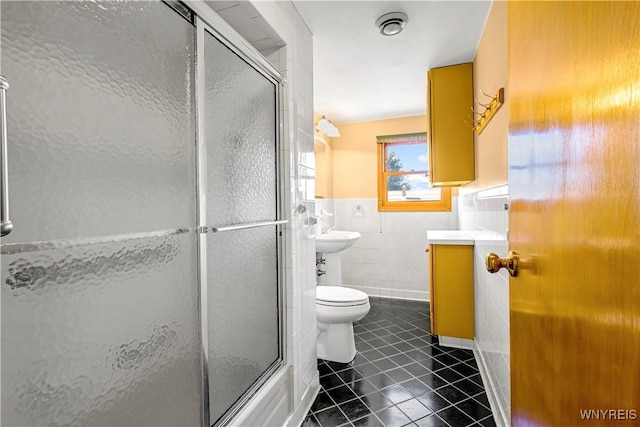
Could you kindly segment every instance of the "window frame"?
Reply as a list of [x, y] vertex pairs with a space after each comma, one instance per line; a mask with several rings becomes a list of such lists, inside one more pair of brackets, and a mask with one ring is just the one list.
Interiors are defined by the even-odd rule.
[[[425, 172], [403, 171], [386, 172], [385, 167], [385, 146], [388, 144], [396, 144], [400, 143], [411, 144], [411, 138], [420, 138], [428, 147], [428, 143], [426, 133], [412, 134], [379, 136], [377, 141], [378, 165], [377, 175], [378, 179], [378, 211], [385, 212], [442, 212], [451, 211], [451, 187], [439, 187], [441, 192], [440, 200], [420, 201], [388, 201], [387, 178], [390, 176], [401, 176], [424, 173]], [[429, 172], [428, 167], [425, 169]]]

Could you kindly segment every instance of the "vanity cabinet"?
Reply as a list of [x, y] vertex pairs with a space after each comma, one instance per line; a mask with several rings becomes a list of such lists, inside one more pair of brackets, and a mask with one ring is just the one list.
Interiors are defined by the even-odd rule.
[[431, 332], [438, 335], [453, 338], [473, 339], [475, 331], [474, 318], [474, 274], [473, 259], [474, 249], [473, 245], [449, 244], [430, 244], [427, 249], [428, 259], [430, 266], [430, 312]]
[[429, 152], [430, 180], [432, 186], [459, 186], [475, 180], [474, 140], [472, 127], [473, 113], [472, 114], [473, 99], [472, 62], [428, 70], [427, 87], [427, 133]]

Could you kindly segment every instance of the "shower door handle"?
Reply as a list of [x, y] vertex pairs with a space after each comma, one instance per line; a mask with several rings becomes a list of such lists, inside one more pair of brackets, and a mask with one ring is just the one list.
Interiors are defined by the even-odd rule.
[[212, 233], [232, 231], [265, 226], [278, 225], [285, 224], [289, 222], [288, 220], [277, 220], [275, 221], [268, 221], [248, 223], [217, 227], [212, 227], [209, 229]]
[[0, 204], [0, 238], [8, 235], [12, 230], [13, 226], [9, 218], [8, 176], [7, 145], [7, 132], [6, 109], [6, 92], [9, 86], [8, 82], [5, 77], [0, 75]]

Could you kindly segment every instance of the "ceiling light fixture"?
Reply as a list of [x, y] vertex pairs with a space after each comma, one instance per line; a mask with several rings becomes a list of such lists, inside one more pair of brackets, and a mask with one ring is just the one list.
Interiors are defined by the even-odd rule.
[[408, 21], [408, 17], [405, 13], [401, 12], [392, 12], [383, 15], [376, 20], [376, 26], [381, 34], [385, 36], [393, 36], [399, 34], [403, 30], [406, 25]]
[[322, 116], [320, 120], [316, 123], [316, 129], [323, 132], [330, 137], [339, 137], [340, 135], [338, 128], [329, 120]]

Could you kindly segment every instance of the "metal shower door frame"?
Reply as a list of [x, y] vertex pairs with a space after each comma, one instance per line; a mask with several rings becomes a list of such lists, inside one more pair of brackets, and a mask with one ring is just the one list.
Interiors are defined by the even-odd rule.
[[[201, 347], [202, 389], [202, 405], [201, 416], [202, 426], [211, 427], [209, 400], [209, 369], [208, 356], [209, 352], [207, 304], [208, 296], [207, 245], [208, 233], [222, 232], [228, 229], [249, 228], [270, 225], [277, 225], [277, 249], [278, 339], [278, 358], [245, 393], [241, 399], [224, 415], [216, 425], [223, 425], [234, 417], [250, 400], [253, 395], [280, 369], [284, 366], [285, 331], [283, 286], [284, 282], [283, 265], [284, 252], [283, 247], [283, 227], [288, 221], [281, 219], [284, 213], [282, 196], [283, 192], [281, 171], [282, 113], [282, 92], [283, 80], [281, 74], [254, 48], [202, 0], [185, 2], [195, 15], [196, 39], [195, 95], [196, 99], [197, 187], [198, 273]], [[274, 221], [216, 228], [207, 225], [207, 160], [205, 110], [205, 75], [204, 44], [207, 31], [252, 67], [275, 85], [275, 113], [276, 187], [276, 214], [278, 219]]]

